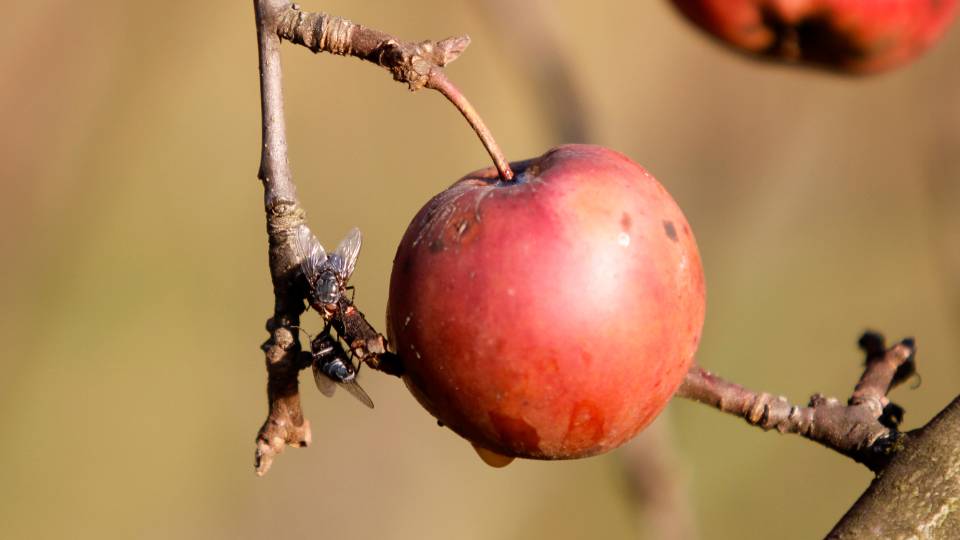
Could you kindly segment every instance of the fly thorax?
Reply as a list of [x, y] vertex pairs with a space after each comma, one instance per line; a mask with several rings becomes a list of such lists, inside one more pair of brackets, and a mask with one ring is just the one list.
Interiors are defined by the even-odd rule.
[[339, 298], [341, 289], [337, 276], [332, 273], [324, 273], [318, 283], [316, 289], [319, 302], [323, 304], [331, 304], [336, 302]]

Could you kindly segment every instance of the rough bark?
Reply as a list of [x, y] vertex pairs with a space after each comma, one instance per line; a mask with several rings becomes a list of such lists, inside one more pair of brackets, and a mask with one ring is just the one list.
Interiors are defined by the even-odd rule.
[[264, 350], [268, 377], [267, 389], [269, 408], [268, 418], [258, 432], [256, 444], [255, 467], [259, 476], [267, 472], [275, 455], [281, 452], [286, 445], [307, 446], [311, 439], [310, 423], [303, 418], [298, 390], [298, 375], [302, 366], [299, 360], [300, 346], [297, 330], [300, 314], [304, 311], [303, 290], [298, 288], [295, 280], [297, 263], [291, 244], [293, 233], [304, 220], [304, 212], [298, 202], [287, 155], [280, 58], [280, 39], [275, 30], [278, 18], [288, 4], [277, 0], [254, 0], [258, 39], [261, 94], [262, 134], [261, 160], [258, 176], [263, 185], [269, 252], [269, 265], [275, 298], [273, 314], [266, 324], [271, 337], [260, 347]]
[[910, 539], [960, 539], [960, 396], [923, 428], [909, 433], [902, 439], [902, 447], [878, 475], [869, 487], [829, 534], [827, 538], [840, 539], [883, 538]]

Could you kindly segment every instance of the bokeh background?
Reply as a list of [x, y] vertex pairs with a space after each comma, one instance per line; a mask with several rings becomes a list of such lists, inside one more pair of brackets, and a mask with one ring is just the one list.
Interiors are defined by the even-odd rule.
[[[872, 478], [865, 468], [798, 438], [766, 433], [700, 405], [675, 400], [650, 434], [623, 451], [572, 463], [517, 462], [501, 471], [485, 467], [465, 442], [437, 426], [395, 379], [368, 372], [363, 382], [378, 404], [372, 413], [344, 395], [325, 400], [303, 376], [303, 405], [313, 427], [313, 447], [287, 450], [264, 479], [253, 475], [254, 437], [266, 414], [262, 343], [272, 303], [258, 167], [260, 130], [255, 30], [251, 2], [12, 2], [0, 20], [0, 172], [0, 250], [3, 254], [0, 395], [0, 538], [393, 538], [400, 539], [655, 538], [671, 527], [707, 538], [807, 538], [823, 536]], [[572, 137], [618, 149], [652, 170], [683, 206], [700, 242], [708, 283], [708, 313], [699, 361], [732, 380], [804, 402], [813, 391], [846, 397], [860, 372], [856, 339], [865, 327], [918, 338], [922, 386], [893, 393], [907, 410], [906, 427], [919, 427], [959, 392], [960, 302], [960, 29], [908, 68], [864, 80], [752, 62], [721, 48], [684, 22], [665, 1], [544, 2], [332, 0], [304, 4], [415, 40], [469, 33], [474, 44], [447, 72], [474, 101], [511, 159], [528, 158]], [[283, 53], [291, 163], [312, 228], [331, 246], [354, 224], [366, 233], [356, 277], [357, 302], [381, 328], [394, 247], [419, 205], [465, 172], [487, 164], [485, 153], [457, 112], [433, 92], [409, 93], [381, 70], [353, 59], [323, 56], [286, 44]], [[669, 478], [632, 478], [650, 454], [670, 470]], [[647, 499], [636, 498], [636, 483], [648, 484]]]

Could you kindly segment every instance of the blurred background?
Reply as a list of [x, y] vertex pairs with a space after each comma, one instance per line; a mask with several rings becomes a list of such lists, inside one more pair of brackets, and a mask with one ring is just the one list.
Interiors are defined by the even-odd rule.
[[[253, 475], [254, 436], [265, 417], [264, 323], [272, 309], [261, 186], [257, 180], [260, 134], [255, 27], [251, 2], [41, 2], [9, 4], [0, 25], [0, 150], [4, 195], [0, 200], [0, 250], [3, 254], [0, 395], [0, 538], [259, 538], [282, 537], [431, 539], [624, 538], [679, 537], [808, 539], [824, 535], [870, 482], [867, 469], [797, 437], [765, 433], [699, 404], [674, 401], [648, 434], [611, 455], [572, 462], [517, 462], [501, 471], [485, 467], [466, 443], [435, 424], [395, 379], [367, 372], [363, 383], [378, 405], [371, 413], [343, 393], [326, 400], [302, 377], [304, 411], [313, 428], [313, 447], [287, 450], [264, 479]], [[516, 3], [473, 0], [331, 1], [303, 4], [414, 40], [468, 33], [474, 44], [447, 72], [475, 103], [511, 159], [529, 158], [573, 137], [621, 150], [653, 172], [683, 206], [699, 240], [708, 280], [708, 311], [699, 362], [729, 379], [804, 403], [813, 391], [846, 398], [861, 370], [856, 340], [865, 328], [918, 337], [922, 386], [895, 390], [893, 399], [906, 407], [906, 428], [919, 427], [959, 392], [960, 220], [960, 29], [918, 61], [884, 76], [855, 79], [749, 61], [718, 46], [680, 18], [666, 1]], [[331, 246], [354, 224], [366, 233], [358, 270], [356, 301], [381, 329], [393, 251], [411, 217], [428, 198], [468, 171], [488, 164], [484, 151], [458, 113], [434, 92], [411, 94], [377, 67], [284, 44], [283, 56], [291, 164], [312, 228]]]

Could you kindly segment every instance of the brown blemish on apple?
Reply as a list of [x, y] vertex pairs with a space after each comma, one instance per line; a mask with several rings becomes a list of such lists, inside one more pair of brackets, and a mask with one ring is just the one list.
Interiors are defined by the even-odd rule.
[[629, 232], [632, 224], [632, 219], [628, 213], [624, 212], [622, 215], [620, 222], [622, 228], [624, 232]]
[[516, 453], [529, 455], [532, 454], [540, 453], [540, 438], [535, 428], [521, 418], [516, 418], [504, 415], [494, 412], [489, 413], [491, 422], [501, 441], [507, 442]]
[[790, 61], [806, 61], [828, 65], [835, 63], [843, 64], [853, 62], [862, 61], [879, 51], [857, 40], [853, 35], [836, 26], [829, 12], [814, 13], [797, 21], [787, 22], [771, 8], [761, 9], [764, 23], [774, 35], [774, 39], [763, 53], [781, 57]]
[[664, 220], [663, 225], [665, 233], [672, 241], [677, 242], [678, 240], [676, 229], [672, 221]]
[[463, 246], [472, 242], [480, 234], [480, 228], [476, 226], [480, 221], [474, 212], [464, 209], [459, 216], [454, 216], [448, 223], [444, 230], [443, 235], [445, 243], [452, 246]]
[[596, 405], [588, 401], [579, 401], [575, 405], [569, 419], [567, 432], [564, 438], [564, 445], [571, 444], [577, 447], [590, 447], [597, 446], [604, 436], [604, 419], [600, 410]]

